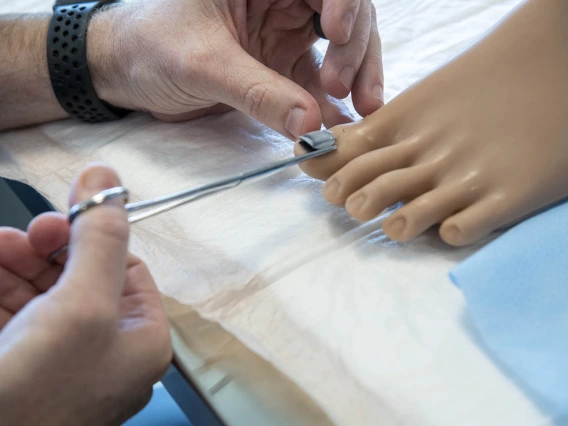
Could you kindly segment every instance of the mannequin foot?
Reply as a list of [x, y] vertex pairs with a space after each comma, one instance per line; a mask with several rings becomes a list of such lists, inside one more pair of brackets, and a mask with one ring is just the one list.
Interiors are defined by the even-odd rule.
[[532, 0], [523, 5], [485, 39], [464, 54], [397, 97], [380, 110], [360, 122], [332, 128], [338, 142], [338, 151], [303, 164], [302, 169], [311, 176], [327, 180], [322, 194], [331, 203], [344, 206], [354, 218], [365, 221], [373, 219], [386, 208], [401, 201], [406, 204], [384, 221], [383, 229], [392, 240], [407, 241], [419, 235], [435, 224], [441, 224], [440, 235], [447, 243], [458, 246], [472, 243], [501, 227], [568, 196], [568, 49], [565, 44], [568, 34], [565, 18], [568, 14], [568, 4], [563, 0]]

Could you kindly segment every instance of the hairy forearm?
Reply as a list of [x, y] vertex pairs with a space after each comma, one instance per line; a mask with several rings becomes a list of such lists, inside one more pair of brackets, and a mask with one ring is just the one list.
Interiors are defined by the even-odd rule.
[[63, 118], [67, 116], [65, 112], [60, 106], [52, 90], [47, 66], [46, 51], [46, 39], [50, 16], [46, 14], [36, 14], [32, 15], [0, 15], [0, 130], [34, 124]]

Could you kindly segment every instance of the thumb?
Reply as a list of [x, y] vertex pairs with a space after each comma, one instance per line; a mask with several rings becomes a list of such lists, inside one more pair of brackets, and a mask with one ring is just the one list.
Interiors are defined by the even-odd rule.
[[[72, 224], [68, 254], [69, 259], [66, 266], [64, 285], [68, 285], [70, 290], [86, 293], [95, 298], [99, 297], [108, 302], [117, 302], [121, 296], [125, 280], [129, 231], [129, 225], [123, 200], [115, 199], [96, 206], [78, 215]], [[71, 205], [84, 201], [103, 190], [121, 185], [119, 178], [113, 170], [103, 165], [98, 164], [89, 166], [81, 172], [74, 184], [70, 198]]]
[[320, 129], [322, 122], [321, 112], [317, 102], [307, 91], [292, 81], [254, 59], [239, 45], [235, 43], [230, 48], [236, 52], [226, 55], [225, 70], [220, 77], [218, 88], [219, 101], [226, 104], [247, 114], [280, 133], [292, 139], [296, 139], [301, 134]]

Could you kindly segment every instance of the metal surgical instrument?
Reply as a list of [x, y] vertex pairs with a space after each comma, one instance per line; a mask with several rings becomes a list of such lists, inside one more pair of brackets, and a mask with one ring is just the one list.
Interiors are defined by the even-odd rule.
[[129, 214], [129, 222], [133, 223], [160, 213], [199, 198], [249, 183], [268, 177], [282, 170], [336, 150], [335, 138], [329, 130], [320, 130], [299, 136], [300, 144], [308, 152], [302, 155], [271, 163], [262, 167], [211, 183], [148, 200], [126, 204], [125, 207]]
[[[69, 211], [69, 221], [73, 222], [80, 214], [111, 199], [122, 198], [129, 216], [128, 220], [130, 224], [169, 210], [186, 203], [203, 197], [240, 186], [245, 183], [250, 183], [268, 177], [285, 169], [311, 159], [327, 154], [336, 150], [336, 140], [333, 134], [327, 129], [308, 133], [299, 137], [299, 142], [306, 152], [305, 154], [274, 162], [256, 169], [211, 183], [143, 201], [128, 203], [128, 191], [123, 187], [112, 188], [102, 191], [85, 201], [74, 205]], [[49, 255], [51, 260], [66, 252], [67, 245]]]

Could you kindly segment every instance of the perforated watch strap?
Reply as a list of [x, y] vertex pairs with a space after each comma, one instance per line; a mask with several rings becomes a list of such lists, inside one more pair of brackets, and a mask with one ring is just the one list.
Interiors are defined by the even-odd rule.
[[114, 107], [98, 98], [95, 92], [89, 72], [87, 61], [86, 48], [88, 22], [94, 12], [104, 4], [108, 4], [109, 0], [61, 5], [56, 3], [48, 32], [47, 47], [47, 60], [52, 87], [59, 102], [66, 112], [75, 119], [93, 123], [118, 119], [126, 115], [129, 111]]

